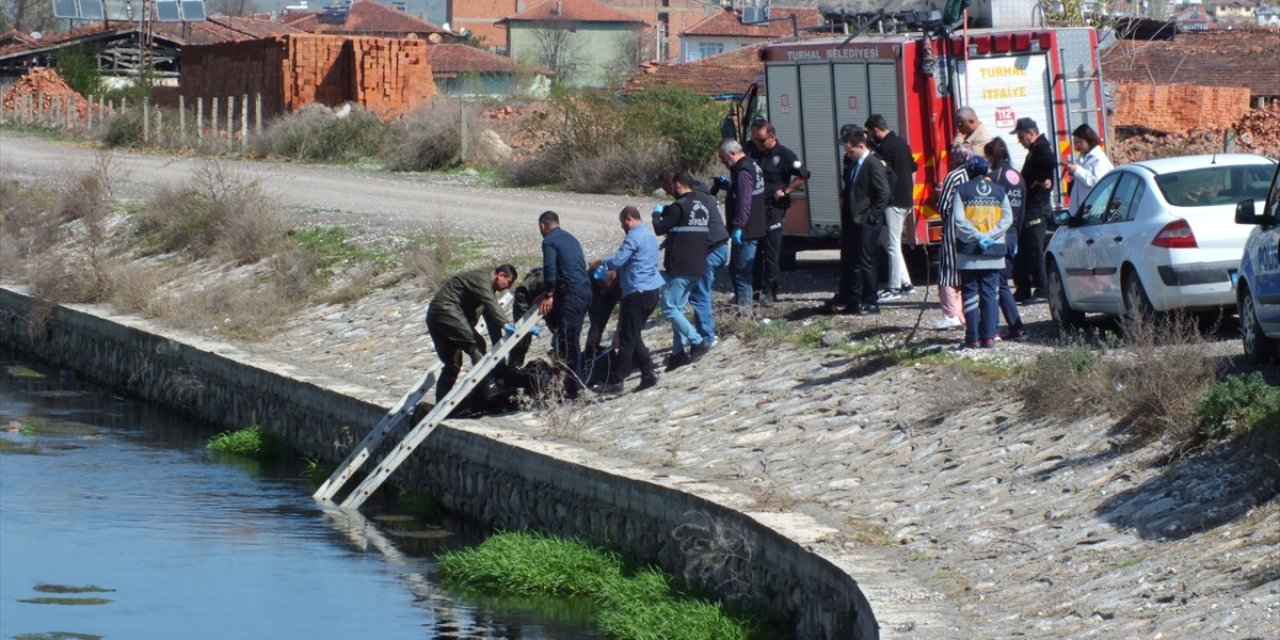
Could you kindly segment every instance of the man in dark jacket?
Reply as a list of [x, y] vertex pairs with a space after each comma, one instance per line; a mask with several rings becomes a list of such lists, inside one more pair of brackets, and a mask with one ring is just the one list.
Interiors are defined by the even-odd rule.
[[892, 171], [890, 206], [886, 210], [886, 220], [880, 240], [887, 254], [888, 276], [887, 289], [878, 297], [882, 300], [893, 300], [914, 290], [903, 255], [902, 238], [904, 224], [911, 218], [914, 210], [914, 172], [918, 169], [911, 148], [903, 139], [890, 129], [884, 117], [879, 114], [872, 114], [865, 123], [868, 134], [877, 141], [876, 153]]
[[743, 315], [750, 316], [752, 312], [752, 279], [758, 241], [766, 235], [767, 228], [764, 180], [758, 165], [744, 153], [742, 146], [736, 139], [726, 139], [719, 147], [718, 154], [721, 161], [730, 171], [728, 191], [726, 195], [726, 219], [733, 244], [731, 271], [735, 293], [735, 304]]
[[494, 293], [507, 290], [517, 278], [516, 268], [504, 263], [491, 272], [480, 270], [463, 272], [448, 279], [432, 299], [426, 315], [426, 324], [437, 354], [443, 365], [442, 373], [436, 387], [436, 401], [440, 401], [454, 385], [461, 369], [463, 353], [469, 356], [474, 365], [482, 358], [486, 349], [484, 338], [473, 328], [482, 314], [491, 340], [496, 343], [500, 339], [503, 326], [509, 322]]
[[553, 350], [570, 373], [565, 389], [570, 397], [574, 397], [581, 386], [582, 371], [581, 350], [581, 331], [592, 297], [591, 282], [586, 269], [586, 262], [579, 240], [560, 227], [559, 215], [553, 211], [545, 211], [538, 218], [539, 230], [542, 236], [543, 278], [546, 293], [540, 303], [540, 309], [553, 333]]
[[790, 205], [790, 194], [805, 185], [810, 174], [796, 154], [778, 142], [775, 127], [766, 120], [758, 120], [752, 124], [753, 145], [748, 153], [761, 169], [765, 185], [767, 233], [760, 243], [754, 267], [753, 279], [756, 296], [761, 306], [771, 306], [776, 300], [783, 240], [783, 228], [786, 213]]
[[[693, 291], [706, 274], [706, 258], [709, 248], [708, 239], [712, 218], [719, 216], [717, 203], [710, 195], [693, 189], [694, 179], [683, 171], [672, 178], [672, 189], [677, 199], [674, 203], [655, 209], [653, 224], [656, 235], [666, 235], [664, 265], [667, 278], [662, 305], [664, 314], [671, 321], [674, 332], [672, 352], [667, 365], [668, 372], [698, 359], [709, 349], [695, 326], [687, 318], [684, 311]], [[690, 346], [690, 352], [686, 353], [684, 348], [686, 341]]]
[[1013, 275], [1015, 286], [1014, 296], [1017, 301], [1045, 301], [1044, 289], [1046, 284], [1044, 254], [1047, 223], [1052, 214], [1051, 199], [1058, 161], [1051, 143], [1038, 130], [1037, 122], [1030, 118], [1019, 118], [1012, 133], [1029, 152], [1025, 159], [1021, 173], [1027, 187], [1024, 213], [1019, 232], [1019, 251], [1016, 257]]
[[839, 289], [834, 297], [823, 306], [822, 311], [833, 313], [844, 307], [849, 314], [866, 315], [879, 313], [877, 285], [876, 258], [886, 210], [890, 202], [890, 187], [884, 163], [869, 150], [865, 132], [851, 129], [845, 132], [842, 143], [845, 154], [849, 160], [840, 200], [841, 216], [841, 260]]
[[[690, 186], [693, 191], [716, 206], [710, 208], [711, 216], [708, 224], [706, 265], [704, 275], [696, 284], [689, 298], [689, 303], [694, 313], [694, 324], [705, 347], [709, 349], [715, 345], [717, 341], [713, 311], [712, 291], [719, 272], [728, 263], [729, 233], [715, 197], [716, 191], [695, 180]], [[659, 178], [659, 185], [663, 190], [674, 198], [679, 199], [675, 184], [675, 178], [680, 173], [673, 169], [667, 169]]]

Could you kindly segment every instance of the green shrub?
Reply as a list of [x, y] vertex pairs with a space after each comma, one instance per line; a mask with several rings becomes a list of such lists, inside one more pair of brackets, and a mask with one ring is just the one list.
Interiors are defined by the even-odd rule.
[[597, 623], [606, 636], [626, 640], [670, 639], [677, 640], [733, 640], [764, 636], [758, 621], [745, 615], [728, 612], [724, 605], [692, 597], [673, 588], [669, 577], [651, 567], [627, 576], [621, 557], [616, 553], [592, 547], [580, 541], [559, 539], [532, 532], [509, 532], [493, 536], [475, 548], [447, 553], [439, 557], [442, 576], [461, 585], [503, 595], [547, 595], [588, 597], [597, 604]]
[[141, 109], [131, 107], [126, 110], [117, 112], [109, 117], [101, 138], [103, 143], [111, 147], [138, 147], [142, 145], [144, 121]]
[[56, 54], [56, 61], [55, 68], [67, 85], [84, 97], [101, 95], [103, 91], [102, 75], [99, 69], [95, 54], [92, 49], [84, 45], [80, 45], [59, 50]]
[[209, 440], [205, 447], [213, 451], [238, 455], [258, 459], [271, 459], [279, 457], [283, 448], [278, 439], [255, 424], [236, 431], [221, 433]]
[[253, 141], [253, 149], [260, 155], [276, 155], [309, 162], [350, 162], [379, 157], [388, 133], [388, 125], [377, 116], [354, 106], [347, 115], [340, 117], [329, 109], [320, 105], [311, 105], [295, 113], [284, 116], [271, 123], [263, 133]]
[[1195, 417], [1200, 436], [1207, 439], [1223, 438], [1246, 431], [1267, 417], [1280, 411], [1280, 390], [1269, 385], [1261, 373], [1254, 372], [1248, 375], [1229, 375], [1217, 382], [1204, 393], [1195, 409]]

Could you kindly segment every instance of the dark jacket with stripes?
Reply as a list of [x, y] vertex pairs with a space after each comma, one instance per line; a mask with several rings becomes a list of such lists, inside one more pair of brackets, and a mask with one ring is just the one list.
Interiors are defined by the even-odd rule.
[[670, 276], [705, 276], [707, 254], [710, 247], [709, 234], [713, 217], [719, 219], [718, 207], [715, 200], [706, 193], [694, 190], [681, 196], [673, 203], [665, 206], [660, 215], [654, 217], [654, 232], [659, 235], [666, 235], [664, 268]]

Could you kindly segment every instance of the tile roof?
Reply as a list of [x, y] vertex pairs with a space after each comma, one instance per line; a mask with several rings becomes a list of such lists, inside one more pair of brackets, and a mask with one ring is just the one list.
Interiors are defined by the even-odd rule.
[[438, 25], [425, 21], [373, 0], [356, 0], [351, 5], [344, 21], [340, 23], [321, 20], [320, 12], [312, 11], [291, 13], [285, 17], [285, 22], [292, 27], [311, 33], [365, 35], [379, 35], [394, 36], [415, 33], [425, 35], [435, 33], [445, 35], [449, 33]]
[[[274, 35], [301, 32], [289, 26], [264, 19], [221, 16], [210, 16], [206, 21], [181, 23], [153, 23], [154, 35], [181, 45], [213, 44], [253, 40]], [[54, 49], [66, 44], [112, 37], [137, 31], [137, 23], [116, 21], [104, 24], [96, 23], [55, 34], [36, 40], [15, 41], [0, 46], [0, 56]]]
[[775, 38], [791, 36], [794, 32], [791, 20], [785, 18], [792, 15], [796, 15], [796, 26], [801, 29], [818, 26], [825, 24], [822, 15], [817, 9], [806, 7], [789, 7], [773, 6], [770, 11], [771, 21], [763, 24], [745, 25], [741, 23], [741, 14], [730, 9], [718, 11], [701, 22], [684, 31], [681, 37], [740, 37]]
[[646, 23], [634, 15], [593, 0], [547, 0], [518, 13], [499, 20], [496, 24], [503, 24], [513, 22], [533, 22], [553, 20], [568, 20], [578, 22]]
[[16, 44], [24, 44], [28, 45], [37, 41], [27, 34], [15, 29], [10, 30], [0, 34], [0, 47], [4, 47]]
[[683, 87], [695, 93], [708, 96], [727, 95], [736, 95], [744, 93], [763, 71], [763, 64], [758, 58], [760, 46], [754, 45], [739, 48], [694, 62], [688, 63], [647, 64], [623, 85], [623, 93], [640, 92], [652, 87], [669, 86]]
[[1102, 53], [1103, 76], [1106, 80], [1166, 84], [1191, 84], [1213, 86], [1248, 87], [1254, 96], [1280, 96], [1280, 73], [1273, 72], [1280, 67], [1280, 33], [1260, 30], [1178, 34], [1172, 41], [1146, 41], [1124, 40]]
[[[453, 77], [460, 73], [514, 73], [522, 67], [509, 57], [488, 52], [471, 46], [452, 43], [433, 44], [427, 47], [427, 60], [430, 64], [434, 75], [438, 77]], [[552, 75], [551, 71], [538, 68], [536, 72], [546, 75]]]

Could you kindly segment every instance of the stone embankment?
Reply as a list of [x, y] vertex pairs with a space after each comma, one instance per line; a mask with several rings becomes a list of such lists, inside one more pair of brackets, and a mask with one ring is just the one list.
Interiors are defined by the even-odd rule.
[[[1280, 620], [1280, 513], [1272, 499], [1280, 463], [1230, 447], [1169, 466], [1158, 466], [1152, 450], [1131, 447], [1106, 416], [1069, 423], [1051, 419], [1025, 420], [1008, 381], [990, 383], [950, 366], [871, 366], [845, 348], [810, 348], [727, 337], [703, 361], [664, 375], [656, 388], [548, 411], [485, 419], [489, 424], [731, 488], [755, 498], [751, 511], [802, 511], [841, 533], [822, 537], [821, 549], [856, 560], [848, 569], [867, 596], [886, 638], [1273, 637]], [[353, 307], [317, 307], [295, 319], [287, 331], [254, 350], [396, 396], [434, 357], [421, 322], [421, 299], [410, 291], [382, 290]], [[880, 318], [836, 318], [823, 341], [836, 347], [861, 340], [900, 339], [928, 302], [919, 291], [912, 297], [889, 304]], [[1044, 305], [1023, 308], [1032, 339], [981, 355], [999, 366], [1017, 366], [1058, 342]], [[788, 303], [770, 313], [798, 321], [825, 293], [825, 280], [797, 285], [810, 293], [787, 295]], [[666, 324], [654, 316], [645, 336], [660, 351], [671, 344]], [[960, 334], [923, 330], [921, 342], [952, 345]], [[1238, 353], [1237, 337], [1217, 336], [1209, 348]]]

